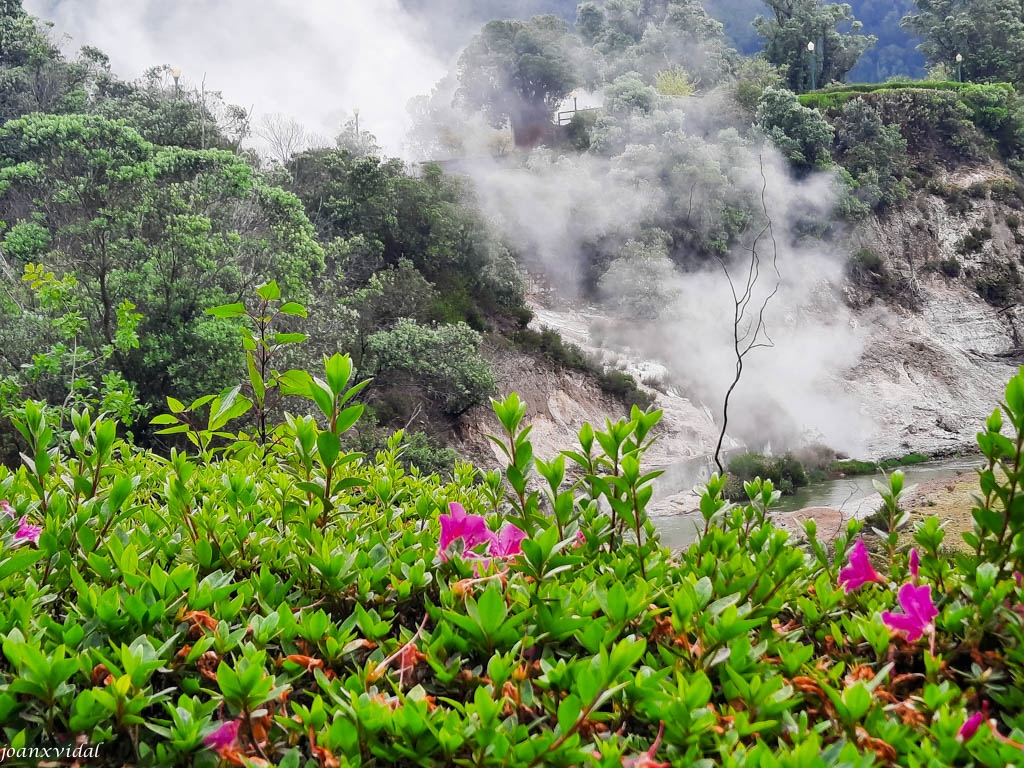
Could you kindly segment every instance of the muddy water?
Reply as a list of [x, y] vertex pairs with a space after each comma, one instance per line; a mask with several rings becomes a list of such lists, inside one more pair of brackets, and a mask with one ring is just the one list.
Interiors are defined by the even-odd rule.
[[[881, 475], [863, 475], [819, 482], [800, 489], [794, 495], [781, 498], [776, 508], [783, 512], [818, 506], [834, 508], [857, 516], [869, 514], [879, 507], [880, 500], [872, 484], [873, 478], [881, 479]], [[926, 480], [954, 479], [960, 473], [971, 472], [982, 464], [978, 457], [958, 457], [927, 462], [902, 468], [905, 474], [905, 488]], [[661, 534], [663, 544], [674, 548], [687, 545], [695, 539], [703, 523], [699, 514], [695, 512], [669, 516], [653, 517], [652, 521]]]

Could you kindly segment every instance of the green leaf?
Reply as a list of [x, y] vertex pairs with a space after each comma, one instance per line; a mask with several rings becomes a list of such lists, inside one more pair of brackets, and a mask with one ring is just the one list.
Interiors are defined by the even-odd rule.
[[0, 562], [0, 581], [16, 573], [24, 574], [30, 567], [42, 557], [43, 553], [39, 550], [25, 547], [15, 550], [11, 556], [2, 562]]
[[331, 357], [325, 359], [325, 373], [327, 382], [335, 398], [343, 393], [348, 383], [351, 373], [351, 361], [347, 355], [336, 354]]
[[240, 316], [246, 314], [246, 309], [243, 303], [232, 303], [211, 308], [206, 310], [206, 314], [221, 318], [231, 318]]
[[302, 305], [295, 302], [286, 302], [277, 309], [280, 314], [307, 317], [307, 309]]
[[261, 375], [256, 367], [254, 356], [251, 351], [247, 351], [246, 353], [249, 378], [257, 403], [262, 404], [264, 400], [265, 392], [265, 384]]
[[330, 432], [325, 431], [320, 433], [317, 439], [317, 447], [320, 458], [325, 468], [333, 467], [340, 451], [340, 440], [336, 435]]
[[274, 336], [274, 342], [276, 345], [302, 343], [308, 338], [308, 335], [303, 333], [276, 333]]
[[279, 299], [281, 294], [278, 285], [275, 280], [271, 280], [270, 282], [258, 288], [256, 292], [259, 297], [265, 301], [269, 301]]
[[335, 433], [340, 435], [352, 427], [359, 419], [364, 411], [364, 404], [356, 404], [345, 409], [338, 415], [335, 426]]
[[571, 694], [564, 699], [559, 703], [557, 714], [558, 727], [562, 734], [569, 733], [579, 718], [582, 711], [582, 706], [579, 697], [575, 694]]

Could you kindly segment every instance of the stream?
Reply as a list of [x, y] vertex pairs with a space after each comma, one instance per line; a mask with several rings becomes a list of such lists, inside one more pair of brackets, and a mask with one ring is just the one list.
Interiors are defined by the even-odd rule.
[[[774, 508], [783, 512], [818, 506], [834, 508], [857, 515], [866, 515], [875, 510], [880, 502], [871, 480], [881, 477], [876, 474], [846, 477], [814, 483], [799, 489], [795, 494], [782, 497]], [[981, 457], [971, 456], [935, 460], [901, 468], [905, 474], [905, 488], [926, 480], [953, 478], [959, 473], [968, 472], [981, 466]], [[689, 513], [652, 517], [652, 522], [660, 532], [663, 545], [676, 548], [688, 545], [695, 539], [703, 519], [695, 510]], [[673, 473], [671, 469], [658, 481], [669, 478], [667, 489], [656, 489], [654, 497], [679, 492], [678, 477], [690, 475], [689, 471]]]

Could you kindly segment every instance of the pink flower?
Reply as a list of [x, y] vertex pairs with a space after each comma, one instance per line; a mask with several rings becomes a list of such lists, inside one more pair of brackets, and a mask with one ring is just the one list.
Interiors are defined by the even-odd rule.
[[906, 633], [907, 641], [914, 642], [924, 634], [934, 635], [935, 628], [933, 622], [938, 612], [932, 601], [930, 584], [917, 587], [907, 582], [899, 589], [898, 600], [905, 613], [898, 614], [887, 611], [882, 613], [883, 622], [893, 631], [901, 631]]
[[14, 535], [14, 542], [25, 541], [29, 541], [34, 545], [38, 545], [38, 540], [43, 530], [42, 527], [32, 525], [27, 522], [27, 516], [23, 516], [19, 522], [19, 529]]
[[839, 572], [839, 583], [847, 594], [869, 582], [875, 582], [884, 583], [883, 580], [871, 565], [863, 540], [859, 540], [849, 554], [848, 566]]
[[238, 720], [234, 720], [223, 723], [213, 731], [203, 738], [203, 742], [212, 749], [219, 752], [229, 748], [234, 745], [237, 740], [239, 725]]
[[629, 757], [623, 756], [621, 760], [623, 768], [669, 768], [670, 762], [659, 762], [655, 760], [654, 756], [662, 740], [664, 729], [664, 721], [662, 721], [655, 741], [647, 752], [635, 757]]
[[507, 523], [498, 534], [492, 536], [489, 551], [492, 556], [501, 558], [514, 556], [522, 553], [521, 543], [526, 537], [526, 533], [511, 523]]
[[4, 500], [0, 500], [0, 511], [7, 515], [13, 519], [15, 516], [15, 511], [12, 505], [8, 501]]
[[468, 552], [479, 545], [491, 542], [492, 535], [488, 529], [484, 517], [477, 515], [467, 515], [463, 505], [451, 501], [449, 505], [450, 515], [439, 515], [441, 530], [439, 549], [443, 558], [445, 558], [445, 552], [454, 541], [461, 538], [463, 542], [463, 551]]
[[912, 549], [909, 558], [909, 569], [911, 577], [915, 585], [918, 583], [920, 564], [920, 558], [916, 549]]
[[987, 702], [983, 702], [983, 710], [975, 713], [965, 721], [958, 731], [956, 738], [960, 743], [964, 743], [971, 739], [976, 733], [985, 719], [988, 707]]
[[574, 548], [577, 548], [586, 544], [586, 538], [582, 530], [577, 530], [575, 538]]

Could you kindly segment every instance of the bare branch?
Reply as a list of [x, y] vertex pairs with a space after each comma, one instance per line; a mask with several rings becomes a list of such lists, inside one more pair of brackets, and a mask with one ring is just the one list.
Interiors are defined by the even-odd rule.
[[[759, 168], [762, 181], [761, 202], [766, 222], [754, 238], [748, 249], [750, 255], [742, 292], [738, 294], [736, 284], [724, 258], [719, 255], [718, 260], [728, 282], [733, 299], [733, 347], [735, 358], [735, 375], [725, 394], [723, 406], [723, 419], [714, 454], [714, 460], [720, 473], [724, 473], [725, 469], [721, 457], [722, 448], [728, 425], [730, 400], [742, 377], [745, 357], [754, 349], [772, 347], [774, 343], [766, 328], [765, 315], [768, 305], [777, 294], [781, 283], [781, 275], [778, 268], [778, 250], [771, 218], [767, 210], [766, 195], [767, 181], [763, 166], [763, 158], [759, 157]], [[771, 267], [776, 277], [775, 285], [760, 304], [756, 312], [750, 311], [756, 287], [761, 277], [761, 258], [757, 250], [759, 242], [766, 234], [770, 237], [772, 249]]]

